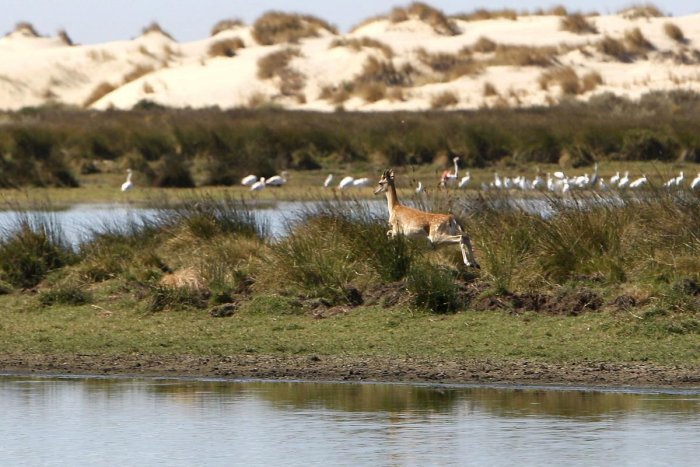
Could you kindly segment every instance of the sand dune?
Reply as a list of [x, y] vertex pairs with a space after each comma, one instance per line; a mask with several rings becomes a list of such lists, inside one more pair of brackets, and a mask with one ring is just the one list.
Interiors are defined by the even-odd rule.
[[[110, 108], [129, 109], [144, 100], [172, 107], [251, 107], [271, 105], [285, 108], [327, 111], [339, 109], [367, 111], [446, 109], [470, 109], [493, 106], [530, 106], [551, 104], [566, 98], [585, 100], [604, 92], [635, 98], [654, 90], [700, 90], [700, 18], [700, 14], [683, 17], [643, 17], [634, 19], [621, 14], [584, 18], [596, 32], [578, 33], [562, 30], [563, 15], [533, 15], [475, 21], [450, 18], [452, 30], [447, 32], [414, 15], [393, 23], [388, 17], [367, 22], [344, 36], [323, 29], [317, 37], [309, 37], [290, 44], [260, 45], [254, 38], [252, 26], [240, 25], [194, 42], [178, 43], [157, 28], [130, 40], [89, 45], [71, 45], [62, 37], [39, 37], [30, 27], [22, 26], [0, 39], [0, 109], [10, 110], [53, 103], [101, 110]], [[213, 44], [237, 44], [229, 55], [211, 52]], [[683, 36], [674, 38], [668, 23], [674, 24]], [[262, 70], [261, 59], [267, 58], [268, 65]]]

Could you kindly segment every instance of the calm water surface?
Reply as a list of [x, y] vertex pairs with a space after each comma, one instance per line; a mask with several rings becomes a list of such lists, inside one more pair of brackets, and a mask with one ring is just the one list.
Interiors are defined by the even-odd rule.
[[407, 385], [281, 382], [79, 378], [36, 378], [0, 376], [0, 461], [4, 465], [182, 465], [456, 465], [521, 466], [562, 465], [697, 466], [700, 458], [700, 391], [655, 392], [563, 390], [527, 388], [459, 387]]

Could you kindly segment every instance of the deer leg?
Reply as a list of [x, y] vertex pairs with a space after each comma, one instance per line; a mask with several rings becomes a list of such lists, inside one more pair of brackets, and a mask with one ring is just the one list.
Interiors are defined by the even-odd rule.
[[469, 236], [464, 233], [461, 235], [460, 248], [466, 265], [471, 266], [475, 268], [480, 269], [480, 265], [475, 259], [471, 242]]
[[469, 238], [466, 234], [462, 233], [461, 234], [432, 236], [428, 237], [433, 245], [444, 244], [459, 244], [463, 259], [465, 265], [469, 267], [480, 268], [480, 266], [475, 260], [471, 243]]

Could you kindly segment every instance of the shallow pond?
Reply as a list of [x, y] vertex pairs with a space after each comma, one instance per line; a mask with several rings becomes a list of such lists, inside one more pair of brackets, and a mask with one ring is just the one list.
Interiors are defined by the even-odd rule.
[[502, 387], [240, 381], [30, 377], [0, 376], [0, 457], [4, 465], [170, 465], [487, 465], [491, 466], [588, 465], [697, 465], [700, 448], [700, 391], [632, 391]]

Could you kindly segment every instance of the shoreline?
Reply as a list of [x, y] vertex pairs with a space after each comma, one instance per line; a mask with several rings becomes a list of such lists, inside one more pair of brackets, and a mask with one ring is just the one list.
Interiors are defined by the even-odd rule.
[[188, 378], [216, 378], [272, 380], [417, 383], [454, 384], [501, 384], [550, 386], [576, 386], [616, 388], [655, 388], [700, 389], [700, 368], [645, 363], [595, 362], [553, 363], [526, 361], [463, 360], [459, 361], [421, 358], [398, 358], [310, 355], [297, 356], [281, 355], [235, 355], [229, 356], [153, 355], [138, 354], [120, 355], [75, 354], [70, 355], [0, 354], [0, 373], [18, 375], [55, 375], [157, 377]]

